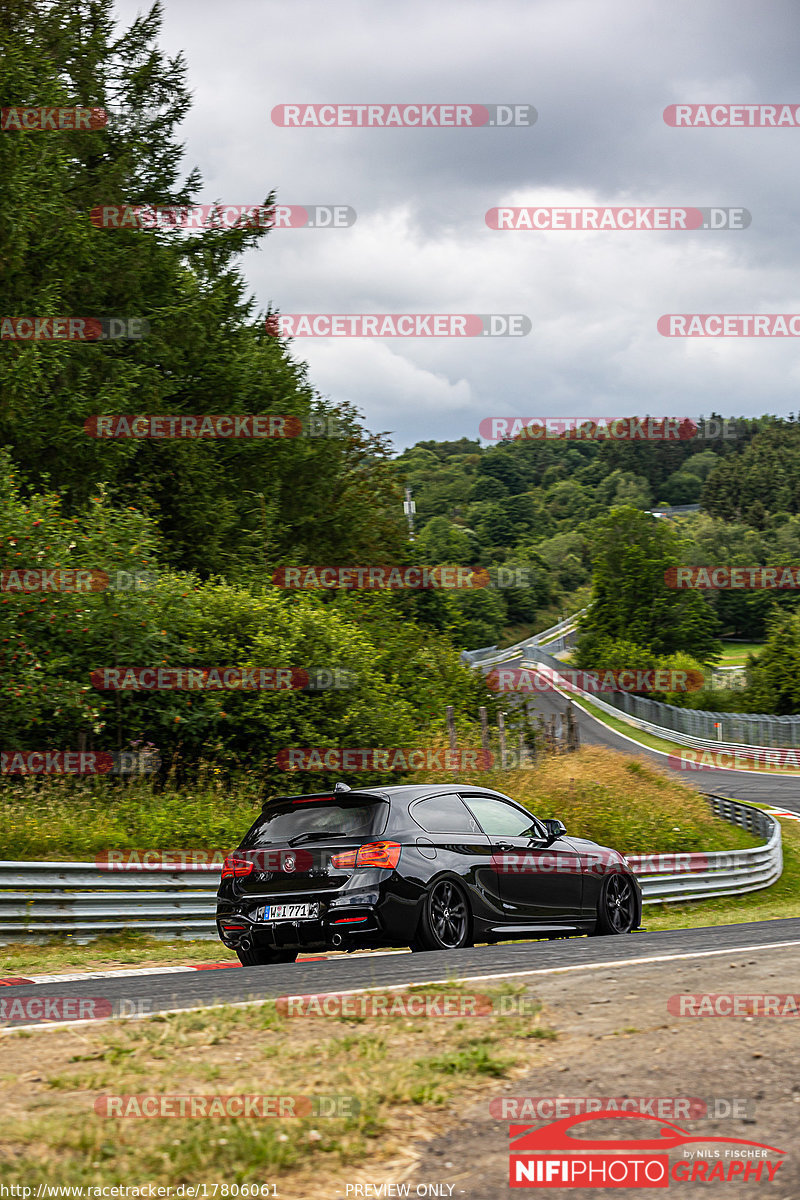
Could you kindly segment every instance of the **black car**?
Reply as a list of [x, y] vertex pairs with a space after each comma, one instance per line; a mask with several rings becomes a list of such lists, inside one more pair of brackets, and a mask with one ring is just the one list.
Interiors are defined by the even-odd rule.
[[464, 784], [413, 784], [354, 790], [339, 782], [332, 793], [272, 798], [223, 867], [217, 909], [219, 937], [247, 965], [294, 961], [301, 950], [407, 946], [414, 950], [446, 950], [514, 938], [629, 933], [640, 924], [642, 899], [638, 882], [622, 855], [586, 839], [569, 837], [560, 820], [540, 821], [503, 793]]

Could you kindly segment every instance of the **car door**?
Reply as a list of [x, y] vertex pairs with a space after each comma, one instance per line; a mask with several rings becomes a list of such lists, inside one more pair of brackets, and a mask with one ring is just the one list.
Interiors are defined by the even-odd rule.
[[415, 847], [429, 866], [429, 877], [443, 871], [451, 871], [460, 876], [469, 889], [471, 907], [477, 916], [497, 921], [502, 915], [502, 900], [497, 873], [493, 865], [493, 852], [490, 840], [481, 829], [477, 821], [457, 793], [447, 792], [420, 799], [410, 806], [409, 813], [418, 828]]
[[550, 842], [542, 822], [509, 800], [488, 794], [461, 792], [462, 797], [490, 841], [506, 920], [523, 925], [553, 925], [574, 923], [580, 917], [582, 898], [581, 856], [564, 836]]

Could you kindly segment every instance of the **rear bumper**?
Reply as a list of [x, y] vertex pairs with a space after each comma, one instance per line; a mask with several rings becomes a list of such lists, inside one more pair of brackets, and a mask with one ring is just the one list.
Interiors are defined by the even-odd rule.
[[[293, 893], [289, 896], [220, 898], [217, 909], [217, 927], [220, 939], [226, 946], [235, 949], [243, 944], [256, 944], [275, 949], [341, 949], [358, 946], [382, 945], [407, 938], [407, 934], [398, 930], [393, 921], [385, 919], [393, 906], [378, 888], [368, 888], [359, 894], [353, 893], [329, 895]], [[320, 904], [320, 916], [316, 919], [265, 921], [258, 919], [255, 911], [266, 903], [310, 902]]]

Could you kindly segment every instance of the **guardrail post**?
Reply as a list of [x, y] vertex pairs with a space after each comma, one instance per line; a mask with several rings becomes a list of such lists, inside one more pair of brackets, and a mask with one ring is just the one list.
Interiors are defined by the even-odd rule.
[[478, 711], [481, 728], [481, 740], [482, 750], [485, 756], [484, 761], [486, 764], [490, 761], [489, 757], [490, 751], [490, 741], [488, 717], [486, 706], [481, 706]]
[[[446, 720], [449, 742], [449, 747], [452, 753], [457, 751], [457, 739], [454, 715], [454, 707], [449, 705], [446, 708]], [[454, 777], [458, 777], [458, 772], [456, 768], [452, 772]]]

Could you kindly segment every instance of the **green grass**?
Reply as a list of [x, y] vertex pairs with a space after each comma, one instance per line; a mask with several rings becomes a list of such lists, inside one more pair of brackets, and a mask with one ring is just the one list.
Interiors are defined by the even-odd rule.
[[232, 787], [210, 781], [181, 790], [169, 788], [156, 792], [148, 780], [138, 780], [122, 790], [103, 778], [82, 780], [30, 779], [0, 785], [0, 843], [4, 860], [90, 861], [109, 848], [120, 850], [151, 849], [228, 851], [237, 845], [260, 810], [262, 801], [257, 782], [245, 776]]
[[[613, 717], [598, 708], [590, 702], [582, 699], [572, 699], [575, 705], [596, 718], [609, 728], [624, 735], [643, 746], [660, 751], [666, 754], [678, 754], [691, 751], [692, 748], [658, 737], [629, 725], [620, 718]], [[768, 771], [769, 775], [797, 776], [797, 771], [776, 769]], [[764, 768], [755, 768], [745, 762], [736, 764], [736, 770], [755, 770], [765, 774]]]
[[800, 916], [800, 822], [789, 819], [782, 822], [782, 836], [784, 856], [784, 870], [778, 881], [768, 888], [743, 895], [675, 904], [647, 905], [644, 909], [642, 923], [647, 931], [652, 931], [762, 921]]
[[764, 648], [764, 643], [752, 643], [727, 641], [723, 640], [723, 651], [718, 666], [746, 666], [748, 655], [757, 654]]
[[573, 700], [574, 704], [599, 720], [613, 730], [624, 734], [633, 740], [652, 749], [660, 750], [669, 754], [679, 752], [687, 747], [674, 743], [640, 730], [629, 724], [623, 719], [611, 716], [588, 701], [582, 698]]
[[[85, 1027], [81, 1032], [53, 1030], [33, 1036], [10, 1032], [3, 1041], [5, 1073], [0, 1078], [0, 1169], [4, 1182], [72, 1186], [145, 1182], [159, 1185], [275, 1182], [280, 1196], [344, 1195], [344, 1185], [368, 1158], [375, 1169], [403, 1155], [408, 1146], [456, 1123], [455, 1108], [495, 1094], [498, 1079], [519, 1078], [538, 1063], [545, 1041], [530, 1041], [530, 1028], [541, 1028], [540, 1005], [532, 998], [527, 1014], [513, 1017], [492, 1014], [471, 1019], [467, 1030], [460, 1021], [379, 1016], [361, 1025], [353, 1038], [346, 1018], [319, 1016], [297, 1020], [280, 1016], [273, 1001], [246, 1008], [226, 1006], [111, 1026]], [[102, 1118], [92, 1110], [97, 1095], [208, 1095], [215, 1092], [227, 1095], [340, 1096], [349, 1103], [341, 1115], [281, 1119], [191, 1118], [136, 1120]], [[480, 988], [494, 998], [512, 991], [527, 995], [525, 987]], [[462, 990], [439, 984], [437, 993]]]

